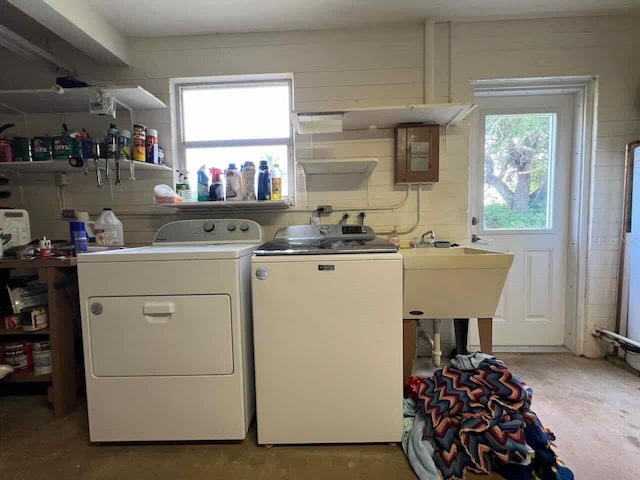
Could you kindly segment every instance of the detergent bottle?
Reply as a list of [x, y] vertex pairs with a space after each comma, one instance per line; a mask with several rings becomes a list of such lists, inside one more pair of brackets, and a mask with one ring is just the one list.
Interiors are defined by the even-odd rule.
[[209, 193], [209, 178], [206, 172], [206, 166], [204, 165], [200, 167], [197, 173], [197, 197], [198, 201], [209, 201], [210, 198]]

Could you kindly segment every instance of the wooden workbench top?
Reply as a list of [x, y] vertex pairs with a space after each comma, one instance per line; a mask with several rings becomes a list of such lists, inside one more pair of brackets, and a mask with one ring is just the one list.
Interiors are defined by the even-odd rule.
[[77, 264], [77, 258], [73, 257], [68, 257], [64, 258], [49, 258], [17, 259], [4, 259], [0, 260], [0, 269], [31, 268], [66, 268], [75, 267]]

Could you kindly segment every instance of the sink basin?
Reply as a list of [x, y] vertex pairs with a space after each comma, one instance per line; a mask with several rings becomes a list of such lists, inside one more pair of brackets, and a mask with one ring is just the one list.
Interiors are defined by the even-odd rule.
[[514, 254], [464, 247], [453, 248], [419, 248], [402, 250], [404, 269], [404, 318], [493, 318], [509, 271], [513, 262]]

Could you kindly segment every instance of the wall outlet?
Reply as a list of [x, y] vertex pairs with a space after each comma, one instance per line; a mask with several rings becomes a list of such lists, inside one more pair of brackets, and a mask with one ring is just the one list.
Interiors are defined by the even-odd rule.
[[62, 217], [66, 219], [76, 219], [77, 217], [77, 213], [75, 209], [64, 209], [62, 213]]
[[318, 205], [316, 212], [317, 211], [319, 216], [326, 216], [330, 215], [333, 211], [332, 205]]

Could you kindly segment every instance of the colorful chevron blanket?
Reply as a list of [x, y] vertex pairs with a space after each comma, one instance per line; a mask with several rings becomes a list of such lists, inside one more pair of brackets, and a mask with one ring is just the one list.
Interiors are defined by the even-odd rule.
[[527, 463], [529, 452], [525, 432], [527, 425], [540, 425], [538, 418], [530, 409], [531, 393], [523, 383], [509, 371], [503, 363], [492, 357], [481, 363], [476, 370], [462, 371], [446, 366], [427, 379], [412, 378], [409, 385], [412, 395], [426, 414], [426, 423], [424, 429], [424, 438], [434, 446], [435, 451], [433, 459], [438, 470], [444, 480], [462, 480], [466, 472], [487, 473], [493, 470], [494, 464]]

